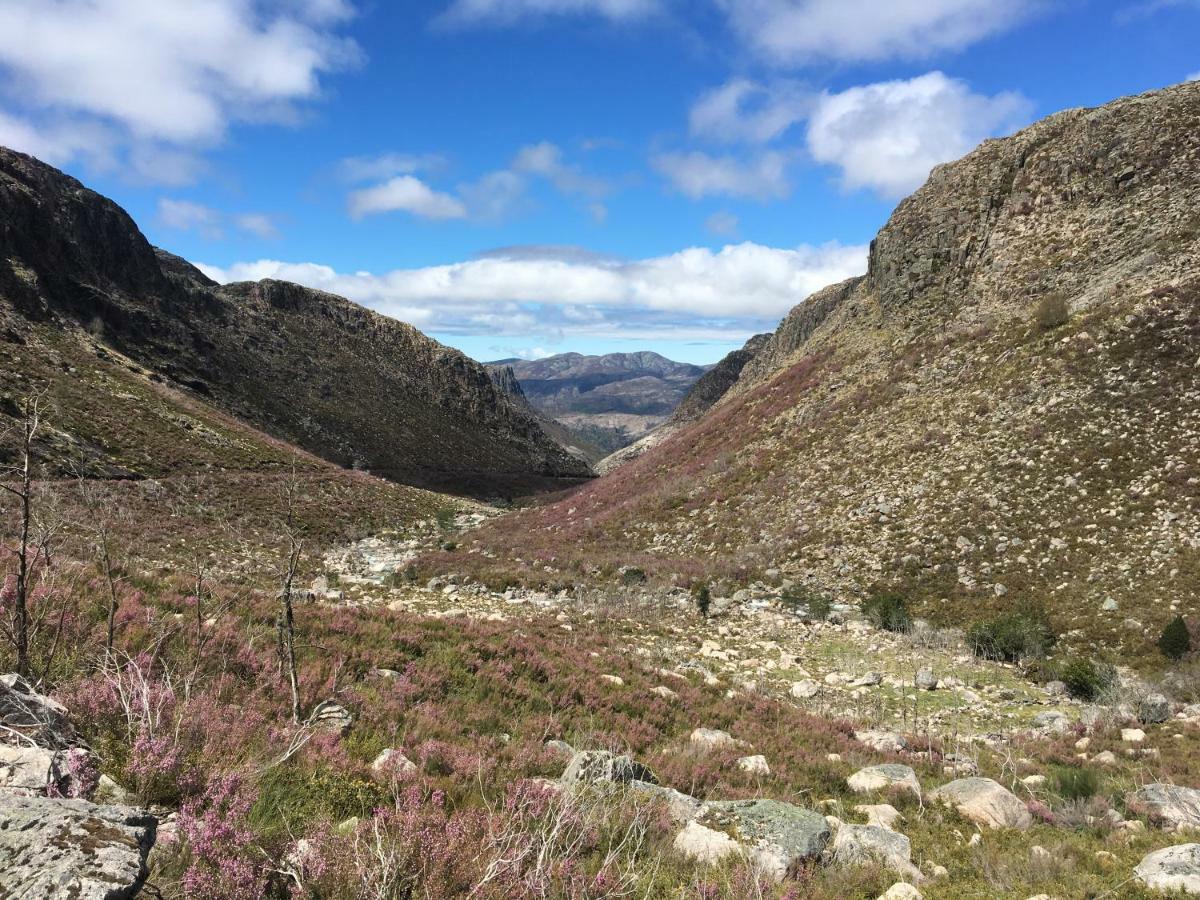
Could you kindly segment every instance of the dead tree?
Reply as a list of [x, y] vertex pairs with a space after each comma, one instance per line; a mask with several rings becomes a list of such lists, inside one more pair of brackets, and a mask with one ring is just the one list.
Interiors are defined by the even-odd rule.
[[284, 484], [284, 496], [286, 507], [284, 532], [287, 542], [287, 553], [282, 573], [280, 599], [281, 605], [278, 627], [281, 661], [286, 670], [291, 692], [291, 712], [293, 723], [300, 724], [300, 705], [295, 643], [294, 596], [294, 585], [302, 550], [302, 544], [295, 521], [295, 505], [299, 489], [299, 483], [294, 459], [291, 471]]
[[0, 488], [16, 499], [19, 510], [19, 527], [15, 545], [9, 548], [16, 560], [16, 582], [9, 628], [11, 641], [15, 649], [18, 673], [24, 677], [31, 675], [29, 648], [29, 597], [31, 576], [39, 555], [46, 545], [33, 541], [34, 509], [32, 466], [33, 447], [40, 428], [43, 402], [43, 393], [30, 394], [23, 403], [21, 418], [14, 427], [18, 438], [17, 462], [3, 467]]

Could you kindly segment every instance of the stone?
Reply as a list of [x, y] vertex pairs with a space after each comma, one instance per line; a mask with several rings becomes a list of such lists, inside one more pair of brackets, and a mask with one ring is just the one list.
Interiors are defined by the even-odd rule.
[[377, 775], [405, 777], [417, 773], [418, 767], [399, 750], [392, 748], [388, 748], [381, 751], [374, 760], [371, 767], [373, 773]]
[[1032, 817], [1025, 805], [1010, 791], [991, 779], [979, 777], [969, 777], [950, 782], [930, 794], [930, 799], [953, 806], [962, 815], [974, 823], [992, 828], [1014, 828], [1023, 830], [1032, 826]]
[[911, 862], [911, 844], [907, 836], [883, 827], [871, 825], [854, 825], [846, 824], [839, 828], [833, 840], [832, 847], [833, 859], [840, 865], [852, 866], [875, 863], [884, 865], [912, 880], [919, 881], [924, 877]]
[[791, 687], [791, 694], [793, 698], [802, 700], [814, 698], [822, 689], [818, 683], [810, 679], [806, 679], [801, 681], [793, 683]]
[[883, 677], [881, 673], [872, 671], [860, 676], [852, 682], [852, 686], [859, 687], [870, 687], [877, 686], [883, 682]]
[[777, 881], [782, 880], [791, 866], [807, 860], [820, 858], [830, 840], [831, 830], [824, 817], [816, 812], [776, 800], [758, 799], [754, 800], [714, 801], [706, 804], [700, 820], [708, 825], [730, 830], [747, 851], [761, 873]]
[[1037, 714], [1034, 718], [1032, 724], [1035, 729], [1048, 732], [1061, 733], [1067, 731], [1071, 725], [1071, 718], [1060, 711], [1048, 711]]
[[656, 694], [664, 699], [671, 700], [678, 698], [678, 693], [663, 684], [652, 689], [652, 693]]
[[1150, 783], [1126, 796], [1127, 807], [1132, 811], [1147, 818], [1154, 824], [1169, 828], [1200, 828], [1200, 790], [1161, 783]]
[[11, 896], [44, 900], [120, 900], [137, 896], [148, 874], [147, 857], [156, 837], [157, 819], [144, 811], [130, 807], [96, 805], [86, 801], [23, 796], [0, 791], [0, 885], [19, 892]]
[[876, 899], [879, 900], [923, 900], [923, 894], [914, 886], [905, 882], [898, 882], [892, 886]]
[[1037, 789], [1045, 787], [1047, 780], [1046, 776], [1039, 774], [1032, 774], [1021, 779], [1024, 785], [1032, 789]]
[[309, 722], [322, 729], [344, 733], [348, 731], [353, 721], [351, 713], [344, 707], [330, 700], [326, 700], [318, 704], [313, 710], [309, 717]]
[[689, 740], [692, 745], [706, 751], [733, 746], [737, 743], [729, 733], [721, 730], [705, 728], [695, 728], [691, 734]]
[[709, 828], [695, 821], [690, 821], [676, 836], [673, 846], [675, 850], [686, 857], [695, 861], [709, 864], [718, 862], [729, 856], [743, 853], [743, 848], [739, 843], [724, 832]]
[[1164, 848], [1147, 854], [1134, 869], [1134, 876], [1152, 890], [1167, 892], [1182, 892], [1188, 894], [1200, 894], [1200, 843], [1187, 843]]
[[575, 750], [568, 742], [557, 739], [547, 740], [544, 746], [548, 750], [565, 759], [571, 759], [575, 754]]
[[1093, 757], [1093, 762], [1099, 763], [1103, 765], [1114, 765], [1117, 761], [1116, 755], [1111, 751], [1102, 751]]
[[1047, 695], [1053, 697], [1061, 697], [1067, 695], [1067, 687], [1064, 682], [1057, 680], [1048, 681], [1044, 686], [1044, 690]]
[[916, 674], [914, 681], [917, 688], [921, 690], [930, 691], [936, 690], [939, 684], [939, 680], [930, 668], [922, 668]]
[[616, 686], [623, 686], [624, 682], [621, 677], [609, 674], [601, 674], [599, 677], [603, 680]]
[[854, 810], [861, 815], [866, 816], [868, 825], [872, 825], [892, 829], [898, 822], [903, 820], [903, 816], [896, 808], [889, 804], [876, 804], [874, 805], [857, 805]]
[[627, 784], [634, 781], [658, 784], [658, 779], [648, 768], [625, 755], [619, 755], [601, 750], [576, 752], [560, 779], [566, 784], [593, 783], [616, 783]]
[[765, 756], [759, 755], [753, 755], [740, 758], [737, 761], [738, 768], [747, 773], [758, 776], [766, 776], [770, 775], [770, 770]]
[[896, 788], [909, 791], [920, 800], [921, 794], [921, 786], [913, 769], [907, 765], [897, 764], [882, 764], [861, 769], [847, 779], [848, 786], [856, 793], [868, 793]]
[[1171, 707], [1170, 702], [1164, 695], [1157, 693], [1152, 693], [1143, 698], [1138, 706], [1138, 717], [1140, 722], [1144, 724], [1158, 724], [1166, 721], [1171, 716]]
[[1121, 731], [1121, 738], [1124, 743], [1142, 743], [1146, 736], [1144, 730], [1137, 728], [1123, 728]]
[[663, 802], [672, 821], [679, 823], [686, 823], [696, 818], [702, 810], [703, 804], [700, 800], [671, 788], [642, 781], [635, 780], [630, 783], [630, 789], [644, 797]]
[[0, 743], [0, 788], [18, 791], [28, 794], [45, 794], [48, 785], [58, 785], [64, 777], [65, 764], [65, 754], [37, 746], [18, 746]]
[[854, 735], [857, 741], [878, 752], [890, 752], [897, 753], [903, 751], [907, 745], [906, 740], [898, 733], [880, 730], [871, 729], [862, 731], [856, 731]]
[[101, 773], [98, 780], [96, 789], [91, 799], [95, 802], [107, 804], [126, 805], [131, 804], [134, 799], [134, 795], [109, 776]]

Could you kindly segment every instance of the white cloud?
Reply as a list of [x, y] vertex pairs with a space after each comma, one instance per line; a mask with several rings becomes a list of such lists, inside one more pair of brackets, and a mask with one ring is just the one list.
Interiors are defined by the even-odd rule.
[[560, 191], [565, 194], [581, 194], [594, 197], [602, 196], [609, 191], [609, 185], [601, 179], [586, 175], [577, 167], [563, 163], [561, 148], [551, 143], [543, 142], [521, 148], [514, 159], [511, 167], [513, 171], [542, 177], [548, 180]]
[[224, 239], [226, 225], [231, 224], [238, 229], [264, 239], [276, 239], [281, 236], [274, 221], [269, 215], [261, 213], [244, 213], [227, 215], [219, 210], [194, 202], [161, 197], [157, 207], [157, 218], [164, 227], [182, 231], [194, 231], [211, 240]]
[[615, 21], [625, 21], [643, 18], [659, 12], [662, 7], [660, 0], [455, 0], [439, 20], [443, 25], [458, 26], [489, 23], [509, 24], [531, 17], [538, 18], [561, 15], [596, 15]]
[[814, 160], [839, 167], [845, 189], [869, 188], [886, 197], [900, 197], [921, 185], [935, 165], [960, 157], [986, 137], [1009, 130], [1029, 116], [1030, 103], [1018, 93], [1003, 93], [993, 96], [974, 94], [965, 83], [935, 71], [906, 81], [881, 82], [821, 96], [808, 124], [807, 146]]
[[612, 259], [575, 248], [506, 248], [476, 259], [446, 265], [381, 273], [341, 273], [325, 265], [262, 260], [221, 268], [200, 264], [201, 269], [220, 282], [269, 278], [288, 280], [346, 296], [378, 311], [429, 330], [466, 334], [527, 334], [532, 331], [598, 335], [666, 334], [675, 329], [680, 340], [684, 333], [710, 338], [726, 329], [769, 327], [812, 291], [865, 270], [867, 247], [832, 244], [780, 249], [742, 242], [717, 249], [691, 248], [666, 256], [634, 261]]
[[[48, 141], [40, 136], [48, 124], [74, 129], [107, 128], [117, 132], [124, 146], [165, 145], [181, 148], [208, 147], [220, 142], [233, 121], [280, 121], [295, 117], [296, 104], [319, 97], [321, 76], [357, 61], [358, 47], [330, 29], [352, 12], [345, 0], [176, 0], [148, 3], [137, 0], [5, 0], [0, 5], [0, 71], [10, 90], [10, 116], [17, 106], [37, 131], [17, 143], [17, 149], [40, 151], [60, 162], [90, 154], [70, 141]], [[176, 180], [181, 172], [176, 158], [168, 175]]]
[[749, 197], [763, 200], [786, 197], [791, 190], [787, 175], [788, 158], [786, 154], [774, 151], [761, 153], [749, 160], [741, 160], [732, 156], [715, 156], [698, 151], [683, 153], [661, 153], [651, 159], [652, 166], [669, 180], [676, 190], [693, 199], [715, 196]]
[[958, 50], [1015, 26], [1043, 4], [1039, 0], [817, 0], [717, 0], [725, 10], [735, 31], [750, 47], [775, 62], [785, 64], [804, 64], [822, 60], [867, 61], [900, 58], [923, 58], [939, 52]]
[[444, 158], [436, 155], [415, 155], [395, 153], [386, 153], [373, 156], [356, 156], [343, 159], [337, 165], [337, 173], [342, 180], [351, 183], [385, 180], [401, 174], [415, 174], [419, 172], [440, 168], [445, 164]]
[[158, 201], [157, 214], [162, 225], [168, 228], [184, 231], [195, 231], [210, 239], [219, 239], [223, 237], [223, 231], [221, 226], [222, 216], [218, 211], [204, 205], [188, 201], [163, 198]]
[[706, 229], [716, 235], [728, 237], [736, 234], [740, 224], [739, 219], [736, 215], [726, 211], [719, 211], [706, 218], [705, 225]]
[[397, 211], [403, 211], [424, 218], [441, 220], [466, 218], [467, 210], [463, 203], [451, 195], [436, 191], [420, 180], [410, 175], [400, 175], [374, 186], [351, 192], [348, 199], [348, 209], [351, 217], [357, 220], [369, 215]]
[[767, 87], [746, 79], [734, 79], [700, 97], [690, 110], [689, 122], [692, 135], [728, 142], [743, 141], [757, 143], [767, 142], [777, 138], [805, 117], [812, 104], [812, 94], [793, 82], [783, 81]]

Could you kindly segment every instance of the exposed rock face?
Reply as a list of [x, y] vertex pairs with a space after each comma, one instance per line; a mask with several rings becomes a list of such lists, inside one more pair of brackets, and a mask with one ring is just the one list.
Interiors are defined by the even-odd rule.
[[1134, 870], [1135, 876], [1150, 889], [1166, 892], [1182, 892], [1186, 894], [1200, 894], [1200, 844], [1192, 843], [1164, 848], [1146, 855]]
[[562, 781], [567, 784], [606, 782], [627, 784], [634, 781], [657, 785], [657, 779], [648, 768], [627, 756], [614, 754], [608, 751], [580, 751], [575, 754], [562, 776]]
[[[985, 603], [1008, 607], [1045, 595], [1065, 627], [1114, 644], [1131, 636], [1118, 617], [1090, 615], [1108, 597], [1139, 623], [1163, 604], [1192, 602], [1170, 559], [1189, 556], [1200, 539], [1193, 449], [1200, 435], [1200, 85], [1189, 83], [1093, 109], [1063, 112], [934, 171], [926, 185], [900, 204], [872, 245], [868, 275], [826, 288], [797, 307], [722, 400], [698, 421], [561, 504], [532, 511], [478, 541], [498, 558], [555, 554], [547, 582], [580, 570], [580, 560], [565, 547], [653, 551], [647, 574], [667, 581], [703, 561], [703, 579], [761, 577], [768, 569], [826, 591], [862, 596], [884, 584], [943, 617]], [[1067, 323], [1043, 322], [1046, 301], [1066, 301]]]
[[914, 880], [919, 880], [923, 877], [911, 861], [911, 843], [906, 836], [884, 827], [873, 825], [851, 825], [843, 824], [837, 831], [832, 844], [834, 859], [841, 865], [882, 864]]
[[1155, 823], [1168, 828], [1200, 828], [1200, 791], [1192, 788], [1160, 783], [1155, 783], [1142, 786], [1127, 797], [1127, 805], [1132, 811], [1145, 816]]
[[122, 209], [64, 174], [25, 155], [0, 149], [0, 312], [8, 308], [18, 329], [36, 324], [89, 331], [103, 343], [167, 379], [192, 390], [256, 426], [340, 464], [368, 469], [409, 483], [484, 496], [509, 495], [551, 485], [557, 479], [587, 477], [588, 467], [548, 439], [535, 420], [494, 385], [485, 368], [412, 328], [333, 295], [277, 281], [218, 286], [181, 259], [154, 250]]
[[762, 873], [779, 881], [791, 867], [805, 860], [818, 858], [823, 852], [831, 836], [830, 826], [819, 813], [774, 800], [709, 801], [702, 812], [701, 824], [734, 829], [738, 840], [748, 851]]
[[970, 777], [953, 781], [934, 791], [929, 795], [931, 800], [955, 807], [961, 815], [973, 822], [993, 829], [1002, 828], [1028, 829], [1032, 824], [1032, 817], [1025, 805], [1010, 791], [990, 778]]

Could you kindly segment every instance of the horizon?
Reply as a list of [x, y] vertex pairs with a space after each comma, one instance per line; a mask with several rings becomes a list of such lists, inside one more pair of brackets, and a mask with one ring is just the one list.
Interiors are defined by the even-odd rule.
[[778, 321], [814, 290], [864, 271], [867, 245], [899, 200], [921, 184], [932, 167], [1061, 109], [1094, 105], [1200, 76], [1194, 45], [1200, 4], [1185, 2], [1096, 3], [1083, 0], [972, 0], [878, 5], [820, 0], [726, 0], [690, 6], [669, 0], [430, 0], [400, 10], [348, 0], [216, 0], [201, 10], [188, 3], [162, 4], [152, 14], [117, 0], [12, 0], [0, 7], [0, 66], [11, 89], [0, 95], [0, 142], [62, 168], [125, 207], [153, 243], [190, 260], [219, 281], [276, 277], [331, 291], [407, 323], [478, 360], [653, 351], [678, 362], [711, 364]]

